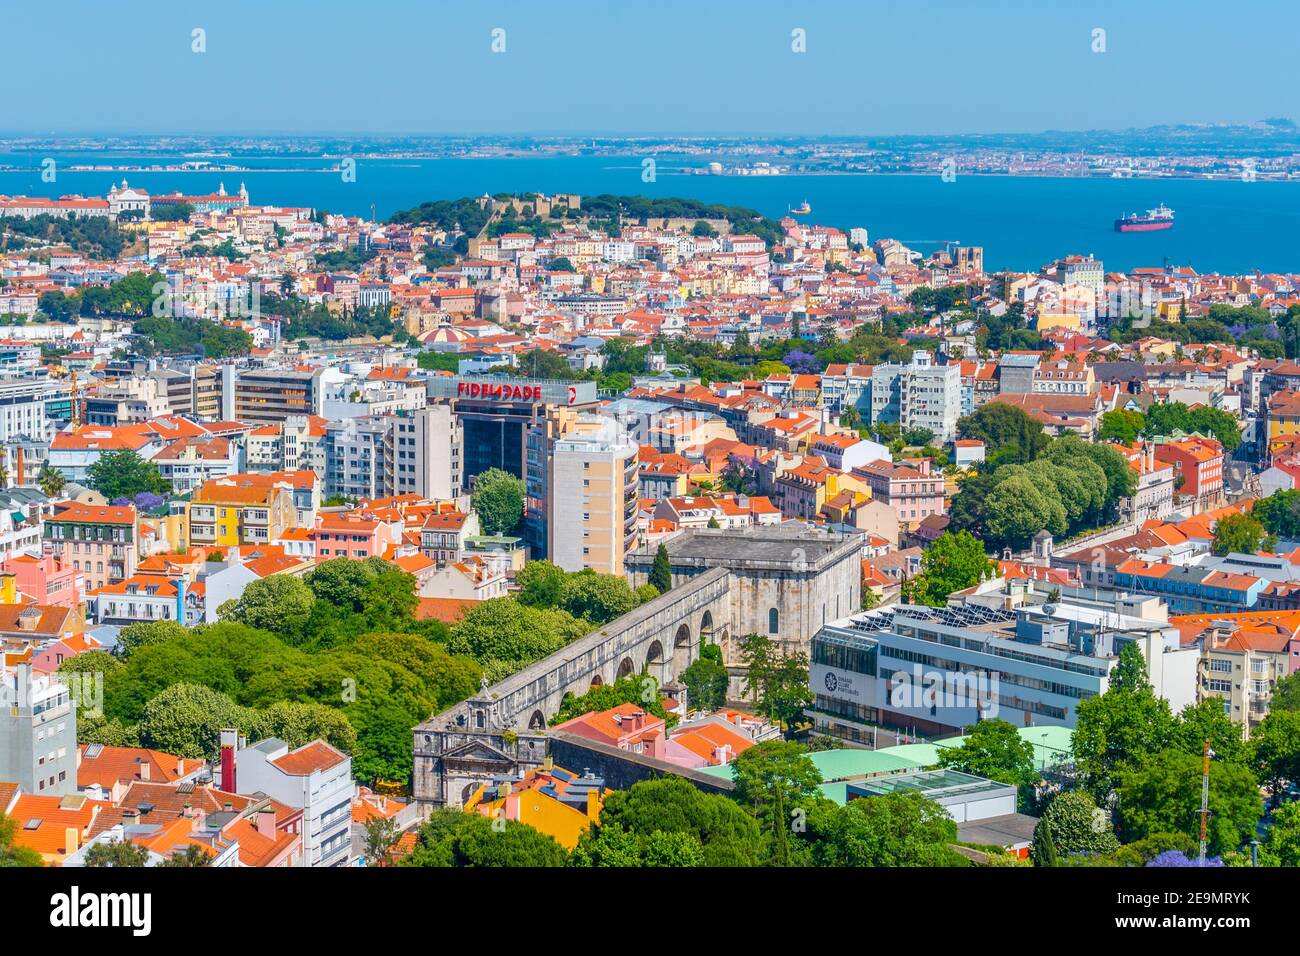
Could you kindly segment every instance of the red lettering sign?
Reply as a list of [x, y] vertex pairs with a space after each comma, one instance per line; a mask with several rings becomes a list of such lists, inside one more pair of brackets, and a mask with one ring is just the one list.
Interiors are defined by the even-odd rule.
[[[457, 395], [475, 398], [489, 398], [506, 401], [516, 400], [527, 400], [538, 401], [542, 400], [542, 390], [541, 386], [496, 382], [487, 383], [467, 382], [458, 382]], [[571, 387], [569, 401], [571, 405], [576, 398], [576, 388]]]

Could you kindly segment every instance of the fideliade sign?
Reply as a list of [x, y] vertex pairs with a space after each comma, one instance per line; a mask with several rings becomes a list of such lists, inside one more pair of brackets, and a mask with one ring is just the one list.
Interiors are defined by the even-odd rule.
[[460, 381], [457, 387], [458, 397], [499, 399], [504, 401], [531, 400], [542, 401], [542, 386], [502, 382], [474, 382]]
[[585, 405], [597, 401], [596, 383], [591, 381], [573, 382], [518, 379], [506, 377], [434, 377], [428, 380], [428, 393], [430, 398], [498, 402], [538, 402], [550, 405]]

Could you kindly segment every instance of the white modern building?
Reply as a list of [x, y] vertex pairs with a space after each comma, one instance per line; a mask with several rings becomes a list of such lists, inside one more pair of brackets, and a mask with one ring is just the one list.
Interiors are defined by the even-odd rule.
[[[1159, 600], [1119, 598], [1111, 608], [1068, 603], [1007, 605], [1016, 599], [1005, 601], [968, 600], [964, 605], [938, 608], [899, 604], [832, 622], [821, 629], [812, 641], [810, 684], [816, 700], [810, 711], [819, 732], [855, 741], [871, 740], [871, 727], [884, 725], [927, 736], [958, 732], [982, 719], [1000, 718], [1018, 726], [1075, 726], [1079, 702], [1104, 693], [1124, 643], [1136, 643], [1144, 655], [1155, 692], [1168, 700], [1176, 712], [1196, 699], [1198, 650], [1182, 648], [1178, 629], [1168, 623], [1167, 610]], [[1003, 586], [994, 582], [985, 598]]]
[[353, 792], [350, 757], [320, 739], [291, 750], [285, 742], [276, 738], [268, 738], [252, 746], [244, 746], [235, 730], [222, 730], [221, 736], [220, 788], [244, 795], [262, 793], [283, 804], [303, 810], [302, 832], [304, 865], [315, 867], [347, 866], [350, 855], [351, 801]]

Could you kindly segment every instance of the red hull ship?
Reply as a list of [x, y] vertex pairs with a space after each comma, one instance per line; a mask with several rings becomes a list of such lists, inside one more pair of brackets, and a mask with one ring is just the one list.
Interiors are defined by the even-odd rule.
[[1166, 230], [1173, 227], [1174, 212], [1162, 204], [1156, 208], [1149, 210], [1143, 215], [1132, 213], [1115, 220], [1114, 227], [1116, 232], [1142, 232]]

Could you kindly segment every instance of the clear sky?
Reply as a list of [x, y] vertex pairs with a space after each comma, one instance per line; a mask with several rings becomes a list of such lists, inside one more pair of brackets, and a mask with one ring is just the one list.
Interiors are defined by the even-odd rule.
[[[1300, 85], [1294, 78], [1300, 39], [1300, 4], [1292, 0], [870, 0], [599, 0], [189, 0], [2, 0], [0, 35], [6, 34], [0, 130], [8, 132], [527, 133], [655, 134], [659, 133], [874, 134], [1121, 128], [1165, 123], [1246, 121], [1281, 115], [1300, 120]], [[806, 53], [791, 52], [791, 30], [806, 30]], [[193, 29], [206, 30], [206, 53], [191, 52]], [[505, 30], [505, 53], [491, 52], [493, 28]], [[1105, 53], [1093, 53], [1093, 29], [1105, 29]]]

